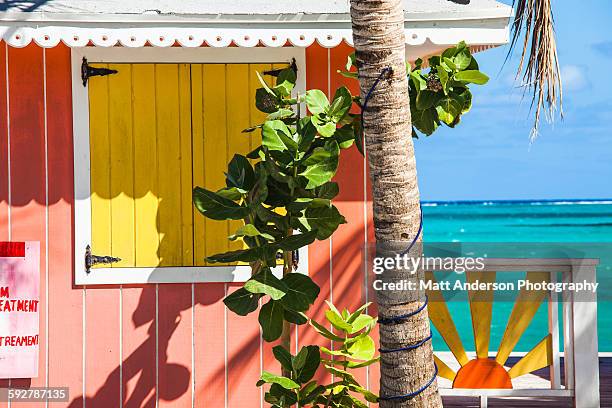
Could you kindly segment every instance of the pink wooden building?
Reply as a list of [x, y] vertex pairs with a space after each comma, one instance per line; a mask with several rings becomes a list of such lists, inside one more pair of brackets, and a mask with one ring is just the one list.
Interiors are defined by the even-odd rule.
[[[257, 85], [254, 72], [297, 60], [300, 89], [319, 88], [330, 94], [343, 83], [357, 93], [356, 83], [339, 75], [352, 48], [347, 1], [276, 1], [240, 0], [232, 2], [51, 0], [26, 2], [4, 2], [0, 9], [0, 241], [40, 241], [41, 259], [40, 369], [38, 378], [0, 380], [0, 386], [69, 386], [70, 402], [55, 406], [86, 407], [263, 407], [262, 392], [254, 385], [262, 369], [273, 369], [273, 358], [262, 342], [255, 314], [239, 319], [224, 308], [222, 297], [239, 287], [249, 273], [244, 267], [214, 267], [203, 264], [204, 255], [226, 247], [226, 236], [193, 213], [189, 196], [193, 184], [217, 186], [217, 176], [235, 151], [244, 153], [253, 142], [239, 133], [257, 119], [252, 96]], [[366, 301], [362, 247], [373, 235], [365, 159], [354, 149], [345, 154], [336, 178], [341, 192], [335, 203], [348, 220], [329, 241], [313, 243], [304, 254], [303, 269], [323, 288], [313, 314], [320, 319], [323, 300], [328, 299], [343, 307], [354, 308]], [[408, 59], [430, 55], [464, 40], [477, 52], [507, 42], [511, 8], [491, 0], [453, 1], [407, 0], [405, 22]], [[109, 268], [84, 269], [85, 246], [91, 245], [95, 254], [121, 257], [122, 262]], [[84, 87], [81, 73], [84, 56], [92, 66], [118, 70], [117, 75], [90, 77]], [[294, 336], [296, 345], [321, 341], [314, 333], [301, 327]], [[359, 372], [362, 381], [377, 389], [376, 367]], [[45, 404], [23, 403], [20, 408]]]

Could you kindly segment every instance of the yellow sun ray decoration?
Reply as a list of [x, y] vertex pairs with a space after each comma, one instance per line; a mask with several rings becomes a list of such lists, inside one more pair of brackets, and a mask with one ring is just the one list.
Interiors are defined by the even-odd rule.
[[[476, 353], [476, 358], [469, 360], [443, 296], [439, 290], [427, 290], [429, 301], [428, 309], [431, 320], [461, 367], [457, 373], [436, 356], [435, 361], [438, 368], [438, 376], [451, 380], [454, 388], [485, 389], [512, 389], [512, 379], [552, 365], [552, 338], [550, 334], [546, 336], [513, 366], [508, 371], [504, 365], [512, 351], [529, 325], [546, 296], [546, 291], [521, 290], [515, 302], [495, 359], [489, 357], [490, 332], [492, 316], [492, 307], [494, 295], [492, 290], [469, 291], [468, 295]], [[495, 282], [495, 272], [466, 272], [466, 282], [477, 282]], [[525, 279], [540, 282], [549, 280], [550, 274], [542, 272], [529, 272]], [[433, 272], [427, 272], [426, 278], [435, 283]]]

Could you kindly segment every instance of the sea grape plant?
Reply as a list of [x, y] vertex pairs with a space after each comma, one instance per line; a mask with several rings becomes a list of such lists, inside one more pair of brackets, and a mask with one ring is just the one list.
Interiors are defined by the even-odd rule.
[[[376, 363], [374, 342], [369, 335], [377, 320], [365, 314], [366, 304], [354, 312], [340, 311], [331, 303], [325, 315], [335, 332], [308, 318], [306, 314], [321, 290], [309, 276], [293, 272], [298, 262], [297, 250], [317, 240], [327, 239], [346, 221], [332, 202], [339, 192], [338, 184], [332, 181], [338, 167], [340, 152], [355, 144], [363, 154], [360, 114], [350, 110], [362, 107], [362, 101], [345, 87], [338, 88], [330, 101], [322, 90], [313, 89], [299, 95], [295, 91], [297, 72], [294, 64], [288, 68], [264, 73], [275, 77], [275, 85], [270, 85], [258, 74], [261, 86], [255, 93], [255, 106], [267, 115], [266, 120], [242, 132], [261, 132], [261, 144], [247, 155], [235, 154], [229, 163], [225, 175], [225, 186], [215, 191], [196, 186], [193, 191], [194, 206], [207, 218], [220, 221], [241, 220], [242, 224], [227, 239], [244, 243], [243, 249], [207, 256], [209, 263], [249, 263], [253, 274], [243, 287], [224, 298], [225, 305], [238, 315], [245, 316], [259, 309], [258, 318], [265, 342], [282, 341], [272, 351], [282, 367], [281, 375], [264, 372], [257, 385], [270, 384], [265, 400], [279, 408], [297, 406], [362, 408], [367, 406], [357, 395], [376, 403], [376, 396], [358, 384], [350, 370]], [[429, 67], [424, 69], [422, 60], [417, 60], [409, 75], [413, 136], [417, 138], [417, 130], [427, 136], [431, 134], [443, 123], [453, 128], [471, 107], [472, 97], [468, 84], [485, 84], [489, 78], [479, 71], [477, 63], [464, 42], [428, 59]], [[307, 323], [337, 346], [331, 349], [306, 345], [294, 357], [290, 352], [291, 324], [302, 325]], [[321, 364], [338, 380], [323, 386], [312, 379]], [[354, 56], [349, 56], [345, 77], [356, 77]], [[282, 261], [282, 275], [273, 271]]]
[[[293, 95], [296, 81], [296, 69], [290, 67], [273, 73], [276, 77], [276, 86], [270, 86], [259, 76], [262, 87], [256, 91], [256, 108], [268, 114], [264, 122], [245, 130], [244, 132], [261, 131], [261, 145], [245, 156], [236, 153], [228, 164], [225, 187], [215, 191], [197, 186], [193, 191], [193, 200], [196, 208], [205, 216], [214, 220], [242, 220], [244, 224], [229, 236], [230, 240], [242, 239], [246, 248], [209, 256], [207, 261], [220, 263], [247, 262], [252, 266], [252, 278], [241, 288], [225, 298], [224, 302], [231, 311], [244, 316], [258, 309], [260, 299], [265, 302], [259, 310], [259, 318], [264, 340], [271, 343], [284, 335], [282, 341], [288, 345], [288, 323], [303, 325], [308, 321], [303, 314], [315, 300], [320, 289], [306, 274], [290, 273], [296, 261], [293, 252], [317, 240], [327, 239], [345, 220], [331, 201], [338, 193], [338, 184], [331, 181], [337, 170], [340, 151], [349, 147], [354, 141], [353, 118], [348, 114], [354, 99], [346, 87], [339, 88], [330, 102], [321, 90], [310, 90], [301, 95]], [[277, 264], [277, 259], [283, 259], [283, 276], [276, 277], [272, 270]], [[302, 102], [309, 108], [307, 113], [301, 111]]]
[[[413, 137], [418, 138], [418, 132], [428, 136], [432, 134], [442, 124], [453, 127], [460, 123], [461, 116], [471, 110], [472, 100], [472, 94], [469, 88], [469, 84], [484, 85], [489, 81], [488, 76], [480, 71], [477, 61], [471, 54], [469, 47], [462, 41], [455, 46], [447, 49], [440, 55], [436, 55], [429, 58], [426, 68], [422, 59], [417, 59], [412, 67], [408, 63], [410, 105], [413, 130]], [[351, 69], [355, 67], [355, 57], [353, 53], [347, 58], [346, 71], [340, 73], [347, 77], [356, 78], [357, 72]]]
[[[303, 407], [349, 407], [362, 408], [367, 407], [367, 402], [378, 402], [378, 396], [361, 386], [350, 371], [355, 369], [369, 366], [380, 360], [375, 356], [376, 346], [370, 334], [376, 323], [376, 319], [364, 313], [369, 304], [365, 304], [352, 313], [345, 309], [341, 313], [330, 301], [325, 314], [326, 324], [324, 325], [313, 320], [308, 321], [319, 334], [332, 342], [334, 347], [330, 349], [311, 345], [303, 347], [295, 357], [281, 346], [273, 347], [274, 356], [288, 374], [281, 376], [264, 371], [257, 386], [271, 385], [265, 395], [265, 401], [271, 404], [273, 408], [281, 408], [294, 406]], [[330, 384], [322, 385], [312, 378], [321, 364], [336, 380]], [[335, 333], [327, 328], [328, 324], [335, 328]]]

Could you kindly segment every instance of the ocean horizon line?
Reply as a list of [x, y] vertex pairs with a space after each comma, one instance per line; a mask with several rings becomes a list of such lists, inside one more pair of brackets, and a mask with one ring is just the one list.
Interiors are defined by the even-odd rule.
[[612, 204], [612, 198], [582, 198], [578, 199], [498, 199], [488, 200], [484, 199], [480, 200], [424, 200], [421, 202], [423, 206], [450, 205], [469, 205], [480, 204], [485, 205], [508, 204], [526, 204], [535, 205], [554, 204], [558, 205], [579, 204]]

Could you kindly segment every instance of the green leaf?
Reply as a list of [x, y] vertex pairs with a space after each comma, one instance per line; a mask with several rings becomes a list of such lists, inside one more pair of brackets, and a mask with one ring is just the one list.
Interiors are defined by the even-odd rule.
[[283, 325], [283, 308], [280, 302], [271, 299], [261, 308], [258, 319], [261, 327], [262, 327], [262, 336], [265, 341], [270, 342], [277, 340], [281, 336]]
[[277, 78], [277, 85], [273, 88], [276, 90], [283, 96], [290, 96], [293, 89], [295, 85], [297, 77], [295, 71], [290, 67], [282, 70], [279, 74]]
[[209, 262], [216, 263], [248, 262], [253, 262], [258, 260], [265, 259], [275, 254], [276, 248], [265, 244], [264, 246], [232, 251], [209, 256], [206, 258]]
[[293, 369], [296, 375], [296, 381], [300, 383], [305, 383], [311, 380], [319, 367], [320, 361], [320, 354], [319, 347], [311, 345], [302, 348], [293, 361]]
[[275, 243], [278, 247], [284, 251], [293, 251], [308, 245], [314, 241], [316, 237], [316, 231], [309, 231], [299, 234], [295, 234], [285, 238]]
[[317, 197], [330, 200], [334, 198], [338, 195], [339, 192], [339, 188], [338, 183], [334, 182], [329, 182], [320, 186], [316, 191]]
[[257, 88], [255, 95], [255, 102], [256, 108], [262, 112], [270, 114], [276, 112], [278, 108], [278, 99], [274, 93], [270, 93], [264, 88]]
[[380, 357], [377, 357], [370, 360], [365, 361], [361, 362], [354, 362], [348, 361], [346, 365], [349, 368], [360, 368], [368, 366], [378, 362], [380, 359]]
[[348, 55], [347, 60], [345, 67], [345, 68], [348, 72], [353, 66], [355, 66], [356, 57], [355, 52], [353, 52]]
[[232, 311], [238, 315], [245, 316], [252, 312], [256, 310], [259, 304], [259, 299], [263, 296], [260, 294], [255, 294], [250, 292], [243, 288], [240, 288], [229, 295], [223, 300], [224, 304]]
[[317, 134], [317, 130], [311, 120], [311, 116], [307, 116], [300, 119], [298, 123], [298, 137], [299, 135], [298, 143], [300, 152], [305, 152], [309, 150]]
[[329, 372], [342, 378], [346, 381], [353, 384], [358, 385], [358, 383], [355, 379], [353, 375], [348, 372], [344, 370], [339, 369], [330, 365], [325, 365], [325, 367]]
[[435, 105], [437, 101], [441, 99], [440, 93], [428, 90], [424, 90], [419, 92], [416, 98], [416, 107], [420, 110], [424, 110], [429, 108]]
[[341, 149], [346, 149], [352, 146], [355, 141], [354, 130], [351, 124], [335, 129], [334, 136], [338, 144]]
[[351, 355], [355, 359], [365, 361], [369, 360], [373, 358], [375, 354], [376, 348], [375, 344], [373, 340], [370, 336], [365, 334], [361, 334], [355, 338], [355, 339], [350, 345], [347, 350]]
[[[292, 406], [297, 403], [297, 396], [295, 391], [289, 390], [284, 388], [278, 384], [271, 384], [269, 392], [265, 393], [264, 400], [268, 403], [273, 404], [271, 408], [283, 408]], [[264, 382], [260, 380], [262, 383]]]
[[354, 312], [351, 314], [347, 320], [347, 322], [352, 324], [352, 323], [373, 303], [369, 302], [360, 307]]
[[251, 293], [258, 293], [268, 295], [274, 300], [278, 300], [284, 297], [289, 290], [286, 284], [275, 276], [269, 268], [263, 268], [260, 272], [255, 275], [245, 283], [244, 288]]
[[462, 113], [466, 113], [470, 111], [472, 104], [472, 94], [470, 90], [466, 89], [467, 90], [463, 91], [460, 95], [464, 101], [462, 109]]
[[295, 113], [292, 109], [282, 108], [270, 114], [266, 117], [266, 120], [271, 120], [284, 119], [292, 117]]
[[320, 334], [324, 337], [328, 339], [333, 341], [344, 342], [345, 340], [344, 338], [337, 335], [333, 333], [325, 327], [314, 320], [310, 319], [312, 320], [309, 320], [310, 325]]
[[466, 71], [461, 71], [454, 74], [454, 79], [458, 81], [469, 83], [473, 83], [479, 85], [483, 85], [487, 83], [489, 79], [489, 77], [483, 73], [477, 70], [464, 70]]
[[364, 398], [368, 401], [373, 403], [377, 403], [379, 399], [377, 395], [362, 387], [358, 385], [351, 384], [349, 387], [351, 390], [359, 393], [364, 396]]
[[267, 183], [268, 179], [268, 175], [265, 169], [265, 166], [260, 162], [255, 165], [255, 172], [256, 182], [253, 188], [249, 193], [250, 206], [255, 206], [265, 202], [268, 196], [268, 187]]
[[344, 86], [340, 86], [336, 91], [328, 112], [328, 115], [336, 122], [343, 118], [350, 109], [352, 105], [352, 96], [349, 90]]
[[325, 387], [321, 385], [318, 385], [316, 381], [312, 381], [305, 385], [300, 392], [300, 400], [301, 406], [306, 406], [315, 400], [315, 399], [326, 391]]
[[447, 72], [442, 66], [438, 66], [437, 72], [440, 82], [445, 93], [447, 92], [447, 85], [449, 78], [449, 76]]
[[272, 151], [297, 151], [297, 143], [292, 138], [291, 132], [285, 123], [280, 120], [273, 120], [271, 121], [267, 121], [263, 124], [262, 133], [262, 145]]
[[245, 218], [250, 213], [250, 209], [248, 207], [244, 207], [220, 195], [206, 189], [199, 187], [195, 187], [193, 191], [193, 201], [196, 208], [205, 216], [211, 219], [218, 220], [236, 220]]
[[315, 115], [318, 114], [325, 113], [325, 112], [329, 106], [329, 102], [327, 96], [322, 91], [317, 89], [306, 91], [305, 100], [308, 108], [311, 113]]
[[306, 189], [312, 189], [330, 181], [335, 174], [338, 167], [339, 147], [336, 141], [333, 140], [326, 143], [324, 147], [315, 148], [313, 151], [301, 164], [307, 168], [299, 174], [309, 179]]
[[344, 332], [349, 333], [352, 331], [352, 326], [346, 322], [344, 320], [341, 315], [336, 312], [332, 310], [327, 310], [325, 313], [327, 320], [331, 323], [333, 327]]
[[363, 403], [362, 401], [355, 397], [351, 395], [348, 395], [348, 398], [352, 401], [353, 407], [358, 408], [369, 408], [367, 404]]
[[255, 209], [258, 218], [262, 221], [266, 223], [271, 223], [281, 230], [285, 230], [288, 226], [287, 223], [287, 219], [279, 214], [262, 205], [258, 205]]
[[454, 60], [455, 66], [456, 64], [457, 69], [461, 71], [466, 69], [469, 66], [472, 59], [471, 55], [469, 55], [469, 51], [464, 50], [455, 55]]
[[298, 273], [291, 273], [284, 276], [282, 280], [287, 288], [287, 295], [281, 299], [281, 302], [285, 308], [299, 312], [303, 312], [307, 311], [317, 298], [320, 292], [320, 288], [309, 276]]
[[223, 188], [219, 190], [216, 191], [216, 195], [217, 194], [222, 197], [232, 201], [236, 201], [240, 200], [243, 196], [243, 192], [242, 194], [236, 187], [231, 187], [233, 188]]
[[326, 239], [337, 229], [340, 224], [346, 223], [345, 218], [341, 215], [336, 207], [332, 205], [331, 207], [324, 207], [306, 208], [304, 217], [300, 217], [300, 221], [312, 229], [317, 231], [317, 239], [322, 240]]
[[290, 371], [293, 369], [292, 364], [292, 356], [284, 347], [280, 346], [274, 346], [273, 349], [273, 353], [276, 359], [280, 363], [282, 367], [288, 371]]
[[443, 60], [447, 67], [454, 71], [455, 70], [457, 70], [457, 67], [454, 62], [450, 58], [444, 57]]
[[232, 235], [228, 237], [229, 240], [234, 241], [238, 239], [246, 236], [251, 237], [255, 237], [260, 236], [268, 241], [273, 241], [274, 237], [269, 234], [260, 232], [253, 224], [247, 224], [242, 226]]
[[296, 312], [292, 310], [288, 309], [284, 309], [284, 319], [289, 322], [294, 324], [301, 325], [306, 324], [308, 321], [307, 317], [301, 312]]
[[415, 70], [410, 73], [410, 77], [412, 80], [417, 92], [420, 91], [427, 89], [427, 83], [425, 79], [423, 77], [420, 72], [420, 70]]
[[368, 326], [372, 327], [375, 323], [376, 319], [368, 315], [364, 315], [362, 314], [357, 317], [351, 324], [352, 324], [352, 329], [350, 333], [351, 334], [357, 333], [363, 329]]
[[353, 79], [357, 79], [358, 77], [358, 73], [356, 72], [351, 72], [339, 70], [337, 70], [337, 74], [338, 73], [344, 77]]
[[415, 112], [412, 117], [413, 123], [416, 128], [423, 133], [427, 135], [431, 135], [437, 127], [436, 118], [436, 110], [432, 108], [424, 110]]
[[264, 383], [273, 384], [277, 384], [287, 390], [296, 389], [301, 388], [298, 384], [292, 380], [288, 378], [276, 375], [266, 371], [263, 371], [261, 375], [261, 379]]
[[228, 171], [226, 174], [226, 184], [228, 188], [235, 187], [245, 192], [251, 189], [255, 182], [255, 176], [254, 171], [248, 159], [244, 155], [235, 154], [228, 165]]
[[461, 114], [462, 108], [462, 104], [455, 99], [451, 97], [446, 97], [437, 102], [436, 109], [439, 119], [448, 125], [452, 124], [455, 120], [457, 116]]
[[314, 126], [319, 134], [323, 137], [329, 137], [333, 136], [335, 132], [337, 127], [335, 121], [324, 115], [321, 114], [317, 115], [311, 116], [311, 122]]

